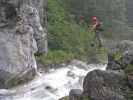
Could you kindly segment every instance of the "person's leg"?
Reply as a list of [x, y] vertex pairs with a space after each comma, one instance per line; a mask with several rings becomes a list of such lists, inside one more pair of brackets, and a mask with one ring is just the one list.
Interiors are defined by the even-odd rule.
[[94, 33], [96, 34], [96, 38], [98, 41], [98, 46], [101, 47], [102, 47], [102, 43], [100, 37], [100, 33], [101, 32], [97, 31]]

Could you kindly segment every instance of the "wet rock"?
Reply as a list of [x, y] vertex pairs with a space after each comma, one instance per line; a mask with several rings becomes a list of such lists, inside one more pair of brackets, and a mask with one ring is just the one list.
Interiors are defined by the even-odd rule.
[[74, 78], [77, 76], [73, 73], [74, 72], [69, 71], [67, 72], [67, 76]]
[[69, 100], [82, 100], [82, 95], [81, 97], [82, 93], [82, 90], [78, 89], [72, 89], [70, 92], [69, 96]]
[[127, 99], [123, 96], [126, 94], [124, 94], [126, 90], [125, 83], [126, 83], [125, 76], [123, 73], [116, 72], [106, 71], [94, 70], [96, 71], [93, 71], [89, 73], [88, 74], [85, 78], [84, 81], [83, 86], [84, 92], [83, 90], [83, 95], [85, 95], [90, 96], [92, 100], [125, 100]]

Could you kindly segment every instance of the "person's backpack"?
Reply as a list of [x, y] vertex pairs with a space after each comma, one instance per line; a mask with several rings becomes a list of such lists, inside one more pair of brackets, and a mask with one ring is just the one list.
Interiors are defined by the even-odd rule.
[[96, 30], [100, 31], [104, 31], [103, 27], [103, 23], [99, 22], [99, 24], [95, 27], [97, 27]]

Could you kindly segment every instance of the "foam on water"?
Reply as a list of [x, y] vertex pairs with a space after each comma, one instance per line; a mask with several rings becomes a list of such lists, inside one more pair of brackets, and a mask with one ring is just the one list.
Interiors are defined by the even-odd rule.
[[96, 65], [94, 64], [90, 64], [92, 65], [88, 65], [84, 66], [87, 68], [80, 68], [74, 65], [68, 65], [68, 66], [56, 69], [50, 69], [52, 70], [48, 73], [42, 73], [39, 77], [38, 75], [35, 79], [28, 83], [22, 86], [19, 86], [9, 90], [0, 90], [0, 100], [58, 100], [58, 99], [63, 97], [69, 95], [69, 91], [72, 89], [82, 89], [82, 86], [83, 80], [87, 73], [93, 70], [98, 69], [105, 70], [106, 66], [107, 65], [100, 64]]

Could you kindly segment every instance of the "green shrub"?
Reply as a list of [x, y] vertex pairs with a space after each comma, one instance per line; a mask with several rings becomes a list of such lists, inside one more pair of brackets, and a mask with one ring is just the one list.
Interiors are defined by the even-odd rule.
[[39, 56], [37, 56], [37, 60], [43, 64], [45, 65], [46, 64], [57, 64], [69, 61], [74, 58], [72, 53], [67, 52], [60, 50], [56, 50], [54, 51], [49, 51], [49, 53], [47, 55], [43, 54]]
[[130, 64], [126, 66], [124, 70], [126, 71], [124, 72], [131, 74], [129, 73], [133, 73], [133, 65], [131, 64]]
[[99, 47], [96, 51], [98, 52], [96, 52], [97, 56], [97, 60], [98, 59], [100, 63], [107, 63], [108, 57], [107, 53], [107, 49], [103, 47], [100, 48]]
[[119, 51], [118, 51], [114, 53], [113, 56], [114, 60], [116, 61], [120, 61], [121, 57], [122, 57], [122, 53]]
[[[51, 50], [47, 57], [41, 57], [41, 59], [44, 58], [46, 63], [46, 58], [49, 60], [47, 62], [50, 62], [49, 59], [49, 56], [57, 55], [53, 53], [57, 53], [58, 55], [57, 51], [68, 52], [74, 56], [76, 58], [81, 59], [85, 59], [85, 56], [89, 56], [90, 54], [94, 54], [93, 52], [96, 50], [97, 46], [97, 42], [95, 38], [95, 33], [90, 31], [88, 31], [88, 28], [86, 24], [82, 25], [77, 24], [77, 22], [71, 16], [70, 11], [68, 11], [66, 6], [64, 2], [61, 0], [48, 0], [48, 42], [50, 50]], [[65, 56], [63, 59], [68, 57]], [[57, 56], [56, 58], [58, 59]], [[69, 56], [68, 54], [67, 56]], [[44, 62], [43, 60], [42, 62]], [[56, 62], [55, 60], [54, 62]]]
[[[91, 31], [88, 31], [88, 27], [87, 25], [88, 21], [83, 23], [82, 25], [78, 24], [79, 20], [78, 18], [76, 19], [74, 19], [78, 16], [72, 14], [70, 7], [71, 5], [69, 1], [65, 0], [66, 1], [58, 0], [48, 0], [48, 42], [50, 51], [47, 56], [45, 55], [41, 55], [37, 57], [43, 64], [48, 63], [57, 63], [69, 60], [69, 59], [74, 58], [82, 60], [88, 60], [88, 58], [98, 54], [98, 58], [101, 59], [102, 63], [106, 58], [105, 57], [105, 50], [97, 50], [98, 46], [98, 42], [95, 38], [95, 32]], [[102, 59], [100, 58], [101, 56], [102, 58]]]

